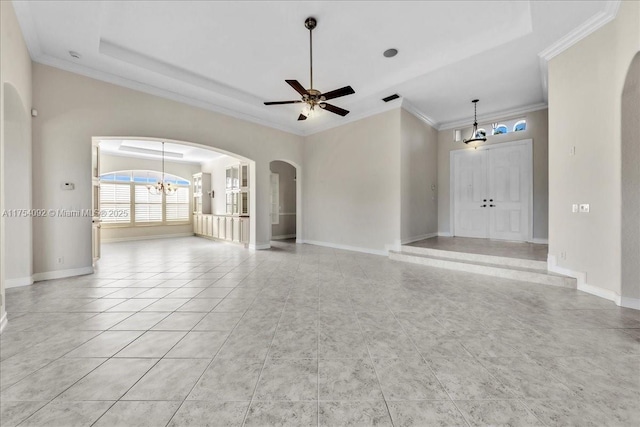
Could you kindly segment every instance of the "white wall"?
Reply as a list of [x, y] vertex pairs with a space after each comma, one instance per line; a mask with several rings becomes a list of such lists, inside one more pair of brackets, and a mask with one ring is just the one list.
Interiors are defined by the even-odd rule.
[[[107, 224], [103, 224], [101, 228], [101, 241], [105, 243], [112, 241], [118, 241], [153, 238], [159, 236], [168, 237], [172, 235], [179, 235], [192, 234], [193, 230], [193, 224], [188, 224], [141, 226], [111, 226]], [[161, 171], [162, 167], [160, 160], [146, 159], [135, 157], [120, 156], [101, 153], [100, 160], [100, 172], [101, 174], [125, 170], [150, 170]], [[181, 177], [191, 182], [193, 174], [200, 172], [200, 164], [194, 164], [173, 162], [169, 160], [165, 160], [165, 172], [171, 174]], [[190, 208], [189, 213], [189, 221], [191, 222], [192, 213]]]
[[279, 174], [279, 224], [272, 224], [272, 237], [287, 236], [296, 236], [296, 207], [297, 203], [296, 194], [296, 170], [294, 166], [285, 162], [279, 161], [273, 161], [270, 165], [271, 172]]
[[396, 109], [306, 137], [304, 144], [303, 199], [304, 221], [304, 240], [339, 247], [356, 248], [360, 250], [383, 254], [387, 245], [395, 245], [400, 239], [400, 109]]
[[438, 230], [438, 205], [436, 189], [431, 187], [437, 185], [437, 161], [438, 147], [437, 142], [438, 134], [436, 130], [402, 108], [401, 113], [401, 182], [400, 186], [401, 202], [401, 239], [403, 243], [419, 240], [436, 234]]
[[[548, 133], [548, 110], [544, 109], [523, 115], [527, 122], [527, 128], [523, 131], [488, 136], [488, 140], [481, 145], [495, 144], [524, 139], [533, 139], [533, 240], [541, 243], [547, 241], [548, 237], [549, 178], [548, 171], [549, 138]], [[470, 148], [461, 141], [454, 142], [454, 129], [438, 131], [438, 232], [447, 236], [451, 232], [450, 223], [450, 151]], [[464, 136], [468, 137], [471, 132], [471, 127], [462, 130]], [[506, 117], [496, 122], [508, 121], [511, 117]]]
[[[185, 141], [211, 147], [255, 161], [251, 179], [255, 193], [250, 222], [254, 225], [251, 246], [269, 247], [269, 162], [276, 159], [287, 159], [297, 163], [302, 161], [302, 138], [291, 134], [85, 77], [40, 64], [34, 64], [34, 102], [40, 113], [33, 124], [34, 178], [33, 206], [41, 208], [89, 208], [91, 199], [90, 176], [90, 150], [92, 137], [149, 137], [167, 140]], [[34, 270], [42, 277], [58, 274], [71, 274], [91, 267], [91, 237], [90, 218], [47, 218], [34, 221]], [[76, 182], [76, 190], [63, 192], [58, 189], [61, 181]], [[63, 256], [65, 261], [64, 265], [57, 264], [57, 258]]]
[[[32, 140], [31, 136], [30, 115], [32, 96], [32, 64], [11, 3], [3, 0], [0, 4], [0, 212], [7, 208], [5, 194], [11, 191], [11, 186], [14, 182], [22, 190], [25, 182], [30, 186], [32, 165], [30, 156]], [[9, 253], [15, 250], [20, 252], [21, 256], [19, 271], [14, 271], [8, 274], [18, 276], [31, 275], [32, 249], [30, 219], [21, 221], [17, 226], [24, 230], [20, 236], [6, 236], [5, 231], [16, 224], [5, 223], [5, 218], [0, 217], [0, 332], [6, 323], [5, 298], [5, 282], [6, 268], [15, 261], [6, 258]], [[6, 154], [18, 153], [19, 157], [19, 170], [5, 170]], [[28, 203], [24, 208], [31, 208], [30, 190], [24, 198], [17, 203]]]
[[[549, 218], [550, 254], [556, 260], [558, 267], [576, 273], [581, 273], [578, 287], [619, 302], [621, 287], [621, 96], [627, 72], [634, 56], [640, 49], [640, 2], [622, 2], [615, 19], [551, 60], [549, 64], [549, 143], [550, 214]], [[571, 203], [590, 203], [590, 214], [572, 214]], [[575, 155], [571, 155], [571, 147], [576, 147]]]

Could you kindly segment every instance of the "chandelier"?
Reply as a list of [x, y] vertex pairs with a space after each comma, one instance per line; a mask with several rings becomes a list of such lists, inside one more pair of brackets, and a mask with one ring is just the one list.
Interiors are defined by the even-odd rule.
[[164, 148], [165, 146], [165, 142], [162, 142], [162, 177], [161, 181], [158, 181], [155, 185], [151, 185], [151, 184], [147, 186], [149, 193], [153, 195], [158, 195], [163, 193], [167, 195], [173, 195], [177, 190], [175, 186], [170, 183], [165, 182], [165, 152]]
[[483, 142], [487, 140], [485, 131], [478, 131], [477, 114], [477, 104], [480, 100], [476, 99], [471, 102], [474, 104], [474, 120], [472, 132], [470, 139], [464, 139], [463, 142], [468, 145], [470, 142]]

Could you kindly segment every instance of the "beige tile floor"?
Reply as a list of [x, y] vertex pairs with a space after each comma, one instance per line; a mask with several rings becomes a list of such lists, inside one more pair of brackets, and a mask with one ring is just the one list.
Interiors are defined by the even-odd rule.
[[0, 338], [0, 425], [65, 427], [84, 426], [332, 426], [353, 425], [440, 426], [510, 425], [515, 426], [638, 426], [640, 418], [640, 313], [577, 291], [399, 263], [382, 257], [280, 242], [273, 250], [252, 252], [239, 247], [192, 238], [105, 245], [97, 274], [6, 290], [10, 324]]
[[487, 255], [541, 261], [547, 261], [548, 245], [523, 242], [515, 242], [476, 238], [454, 237], [444, 237], [438, 236], [414, 242], [408, 245], [447, 251], [452, 251]]

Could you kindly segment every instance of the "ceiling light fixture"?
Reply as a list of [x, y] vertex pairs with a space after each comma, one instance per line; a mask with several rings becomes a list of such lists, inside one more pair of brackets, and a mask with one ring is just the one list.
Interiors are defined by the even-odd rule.
[[176, 187], [171, 184], [172, 183], [165, 182], [165, 159], [164, 150], [165, 142], [162, 142], [162, 179], [155, 185], [148, 185], [147, 187], [150, 194], [154, 195], [158, 195], [164, 193], [167, 195], [173, 195], [177, 191]]
[[398, 54], [398, 50], [394, 48], [392, 48], [385, 50], [383, 53], [384, 57], [389, 58], [391, 58], [397, 55]]
[[469, 139], [465, 139], [462, 141], [466, 144], [473, 142], [483, 142], [487, 140], [485, 131], [478, 131], [477, 114], [477, 103], [480, 101], [477, 99], [471, 101], [474, 105], [474, 121], [471, 136]]

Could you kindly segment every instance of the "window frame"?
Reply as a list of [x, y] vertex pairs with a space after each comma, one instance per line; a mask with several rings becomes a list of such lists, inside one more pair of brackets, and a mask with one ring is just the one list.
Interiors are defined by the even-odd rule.
[[[167, 207], [166, 194], [162, 193], [161, 206], [162, 220], [149, 222], [136, 222], [136, 217], [135, 212], [136, 204], [146, 204], [144, 203], [136, 203], [135, 198], [135, 190], [137, 186], [145, 186], [150, 185], [150, 183], [139, 182], [134, 179], [136, 172], [145, 172], [155, 174], [160, 174], [163, 172], [151, 170], [123, 170], [104, 173], [100, 175], [100, 183], [111, 184], [128, 184], [130, 189], [129, 214], [129, 222], [102, 222], [101, 226], [107, 228], [137, 228], [182, 225], [189, 225], [193, 224], [192, 205], [191, 181], [179, 176], [171, 174], [166, 174], [165, 181], [170, 181], [178, 188], [187, 188], [187, 203], [175, 203], [179, 205], [187, 204], [187, 212], [188, 218], [185, 220], [167, 220], [166, 207]], [[103, 181], [103, 177], [112, 175], [116, 178], [121, 178], [125, 175], [128, 175], [128, 180], [116, 179]], [[181, 183], [175, 183], [176, 179]]]

